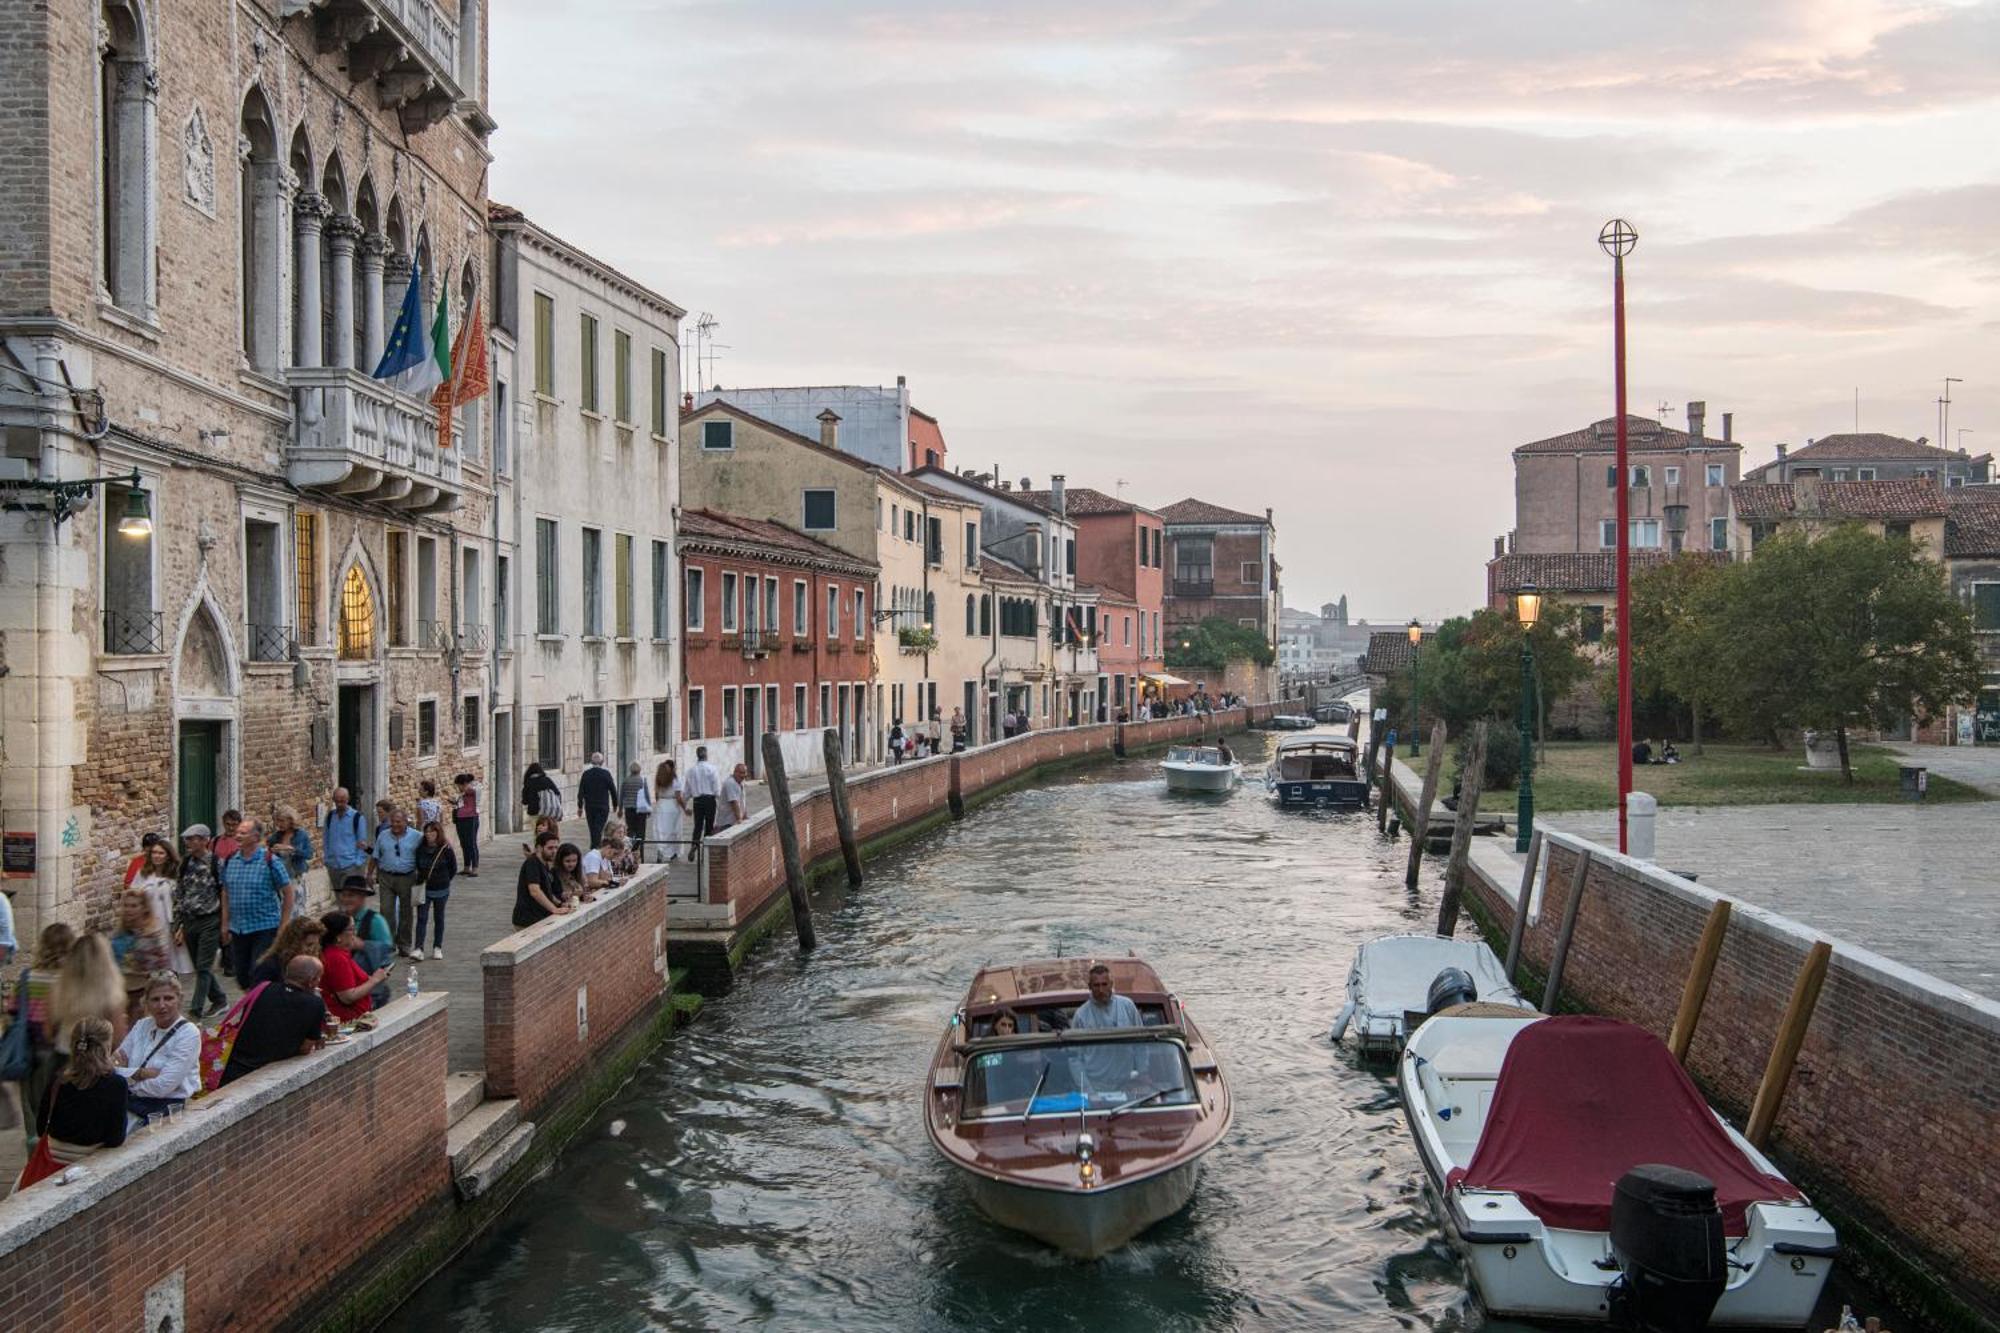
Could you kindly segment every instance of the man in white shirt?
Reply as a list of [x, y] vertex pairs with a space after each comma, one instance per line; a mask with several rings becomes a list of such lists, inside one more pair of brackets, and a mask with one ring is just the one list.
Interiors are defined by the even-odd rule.
[[166, 1114], [171, 1107], [182, 1105], [200, 1089], [201, 1028], [181, 1016], [183, 998], [177, 976], [165, 971], [152, 973], [144, 997], [146, 1015], [133, 1025], [116, 1054], [116, 1071], [129, 1082], [128, 1111], [141, 1123]]
[[706, 834], [716, 830], [717, 802], [721, 787], [721, 777], [715, 766], [709, 761], [706, 746], [699, 746], [696, 753], [696, 760], [683, 779], [683, 789], [691, 803], [693, 820], [690, 859], [698, 852]]
[[1070, 1025], [1071, 1030], [1088, 1030], [1141, 1027], [1143, 1023], [1135, 1004], [1127, 997], [1114, 993], [1109, 967], [1101, 963], [1092, 966], [1088, 975], [1090, 999], [1079, 1005], [1073, 1014]]
[[720, 789], [716, 828], [718, 832], [728, 828], [742, 821], [747, 814], [744, 784], [749, 778], [748, 766], [740, 761], [734, 768], [729, 778], [723, 780]]
[[[1133, 1000], [1114, 993], [1109, 967], [1101, 963], [1092, 966], [1087, 977], [1091, 998], [1078, 1005], [1071, 1018], [1070, 1031], [1083, 1031], [1142, 1027], [1142, 1019]], [[1139, 1072], [1137, 1042], [1111, 1045], [1088, 1044], [1079, 1048], [1074, 1066], [1081, 1077], [1080, 1082], [1089, 1092], [1103, 1094], [1125, 1091]]]

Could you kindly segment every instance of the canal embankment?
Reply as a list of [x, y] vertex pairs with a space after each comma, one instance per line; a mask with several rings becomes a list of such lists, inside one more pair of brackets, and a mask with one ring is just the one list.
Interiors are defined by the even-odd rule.
[[[1925, 1328], [1993, 1331], [2000, 1322], [2000, 1148], [1993, 1131], [2000, 1122], [2000, 1004], [1729, 893], [1726, 872], [1697, 884], [1574, 834], [1546, 831], [1542, 865], [1529, 892], [1521, 949], [1524, 991], [1541, 995], [1577, 885], [1574, 933], [1564, 958], [1559, 1006], [1626, 1019], [1668, 1037], [1711, 910], [1720, 898], [1731, 901], [1731, 916], [1685, 1065], [1717, 1107], [1741, 1124], [1750, 1113], [1799, 976], [1816, 944], [1828, 944], [1831, 957], [1773, 1131], [1770, 1152], [1837, 1223], [1846, 1262], [1926, 1316]], [[1463, 901], [1489, 940], [1503, 955], [1514, 927], [1525, 868], [1510, 839], [1475, 838]], [[1397, 761], [1392, 768], [1394, 800], [1406, 814], [1417, 802], [1422, 777]]]

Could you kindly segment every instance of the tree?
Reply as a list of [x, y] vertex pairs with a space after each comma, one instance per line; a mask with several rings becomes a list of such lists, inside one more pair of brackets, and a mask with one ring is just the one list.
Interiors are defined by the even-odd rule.
[[1696, 612], [1705, 594], [1717, 579], [1726, 577], [1726, 567], [1705, 554], [1686, 552], [1667, 562], [1635, 571], [1631, 585], [1631, 630], [1635, 697], [1664, 692], [1686, 704], [1691, 713], [1694, 753], [1702, 753], [1703, 690], [1709, 685], [1710, 669], [1720, 650], [1707, 632], [1711, 623]]
[[1247, 660], [1261, 666], [1269, 666], [1275, 659], [1275, 653], [1263, 634], [1256, 628], [1241, 626], [1221, 617], [1208, 617], [1192, 630], [1183, 630], [1168, 643], [1165, 659], [1167, 668], [1222, 671], [1229, 662]]
[[[1444, 718], [1454, 734], [1461, 731], [1472, 721], [1483, 718], [1512, 724], [1519, 706], [1522, 628], [1510, 613], [1484, 607], [1470, 616], [1445, 621], [1417, 654], [1415, 673], [1424, 712]], [[1537, 718], [1545, 716], [1549, 700], [1562, 697], [1579, 684], [1590, 670], [1581, 648], [1579, 609], [1545, 602], [1544, 613], [1532, 632], [1537, 683]]]
[[1779, 534], [1760, 543], [1752, 560], [1731, 565], [1697, 587], [1690, 604], [1697, 642], [1706, 657], [1686, 685], [1730, 723], [1751, 730], [1808, 728], [1835, 733], [1846, 781], [1853, 781], [1848, 736], [1852, 728], [1887, 727], [1906, 717], [1930, 718], [1952, 703], [1976, 696], [1982, 675], [1969, 612], [1950, 589], [1946, 570], [1904, 539], [1881, 538], [1850, 524], [1812, 540], [1802, 533]]

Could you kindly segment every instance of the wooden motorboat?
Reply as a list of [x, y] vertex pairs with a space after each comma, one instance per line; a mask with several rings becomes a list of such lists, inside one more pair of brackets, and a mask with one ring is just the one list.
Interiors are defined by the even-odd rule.
[[[980, 969], [933, 1053], [925, 1097], [927, 1130], [936, 1149], [962, 1173], [977, 1205], [991, 1219], [1082, 1258], [1101, 1257], [1185, 1206], [1193, 1192], [1200, 1160], [1229, 1127], [1231, 1096], [1214, 1053], [1184, 1007], [1146, 963], [1130, 957], [1108, 960], [1114, 991], [1136, 1005], [1142, 1027], [1070, 1031], [1070, 1017], [1088, 997], [1088, 972], [1096, 959], [1062, 959]], [[1015, 1035], [995, 1035], [996, 1019], [1009, 1013], [1021, 1029]]]
[[1337, 1044], [1350, 1032], [1356, 1049], [1364, 1055], [1390, 1055], [1401, 1048], [1409, 1034], [1425, 1017], [1443, 1006], [1473, 1002], [1505, 1006], [1519, 1012], [1534, 1013], [1533, 1007], [1509, 981], [1499, 959], [1483, 941], [1399, 933], [1367, 942], [1358, 949], [1348, 977], [1346, 1002], [1335, 1020], [1329, 1037]]
[[1802, 1328], [1810, 1317], [1837, 1252], [1835, 1232], [1799, 1190], [1712, 1110], [1658, 1037], [1631, 1024], [1590, 1016], [1484, 1016], [1445, 1010], [1409, 1036], [1398, 1068], [1401, 1099], [1452, 1241], [1463, 1253], [1485, 1306], [1496, 1315], [1659, 1329], [1738, 1327]]
[[1240, 780], [1241, 766], [1220, 747], [1209, 745], [1172, 746], [1161, 765], [1168, 789], [1177, 792], [1219, 793], [1231, 791]]
[[1369, 784], [1357, 773], [1357, 744], [1352, 738], [1336, 735], [1315, 735], [1288, 738], [1280, 742], [1265, 775], [1267, 794], [1282, 806], [1321, 808], [1366, 808], [1369, 801]]
[[1269, 730], [1298, 731], [1310, 730], [1317, 724], [1315, 718], [1307, 715], [1274, 715], [1266, 725]]

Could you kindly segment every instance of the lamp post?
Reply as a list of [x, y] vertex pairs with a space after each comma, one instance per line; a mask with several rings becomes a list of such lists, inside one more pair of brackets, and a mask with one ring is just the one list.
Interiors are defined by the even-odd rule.
[[1632, 722], [1630, 615], [1629, 487], [1624, 292], [1624, 257], [1636, 247], [1637, 232], [1624, 219], [1613, 219], [1602, 228], [1597, 242], [1614, 260], [1614, 353], [1616, 469], [1616, 542], [1615, 547], [1617, 630], [1618, 802], [1619, 851], [1628, 851], [1628, 798], [1632, 788]]
[[1418, 721], [1420, 704], [1420, 687], [1417, 658], [1421, 645], [1423, 631], [1419, 620], [1413, 617], [1407, 628], [1408, 639], [1412, 647], [1411, 683], [1412, 687], [1411, 716], [1411, 733], [1409, 755], [1412, 759], [1421, 757], [1420, 741], [1421, 729]]
[[1538, 622], [1542, 598], [1536, 585], [1530, 580], [1518, 589], [1514, 598], [1517, 621], [1522, 626], [1521, 688], [1518, 718], [1520, 753], [1520, 773], [1518, 789], [1516, 851], [1525, 853], [1529, 847], [1532, 831], [1534, 808], [1532, 786], [1533, 760], [1534, 676], [1532, 632]]
[[46, 512], [57, 529], [88, 501], [92, 487], [119, 484], [127, 488], [125, 512], [119, 517], [116, 528], [120, 535], [136, 540], [150, 536], [154, 530], [150, 512], [150, 493], [143, 489], [141, 474], [135, 469], [130, 474], [59, 481], [32, 479], [0, 484], [0, 490], [25, 492], [33, 496], [48, 496], [46, 504], [34, 499], [11, 499], [0, 503], [0, 510], [19, 512]]

